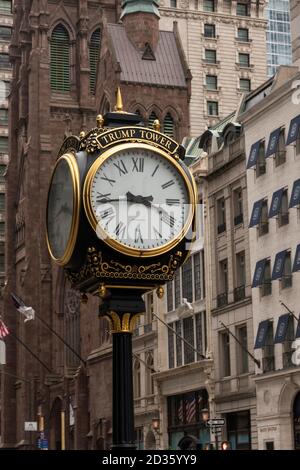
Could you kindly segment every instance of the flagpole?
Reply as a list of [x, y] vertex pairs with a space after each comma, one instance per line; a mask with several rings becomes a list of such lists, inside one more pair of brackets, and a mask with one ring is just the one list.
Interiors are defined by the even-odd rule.
[[253, 356], [250, 352], [241, 342], [230, 330], [221, 320], [220, 322], [223, 326], [228, 332], [236, 341], [242, 348], [250, 357], [260, 369], [261, 365], [260, 361]]
[[53, 373], [51, 369], [32, 351], [17, 335], [10, 330], [9, 329], [9, 333], [25, 348], [40, 364], [51, 374]]

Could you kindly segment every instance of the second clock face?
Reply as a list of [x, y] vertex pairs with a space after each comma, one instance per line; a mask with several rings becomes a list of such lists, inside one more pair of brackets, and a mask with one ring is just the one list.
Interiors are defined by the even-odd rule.
[[115, 151], [98, 166], [90, 182], [89, 195], [91, 208], [101, 232], [110, 239], [116, 240], [123, 246], [140, 251], [157, 249], [180, 237], [190, 215], [190, 195], [185, 178], [177, 163], [170, 158], [146, 145], [134, 146], [130, 145]]

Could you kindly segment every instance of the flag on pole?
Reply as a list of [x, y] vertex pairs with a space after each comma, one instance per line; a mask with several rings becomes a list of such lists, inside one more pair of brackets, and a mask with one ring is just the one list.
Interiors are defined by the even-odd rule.
[[0, 339], [3, 339], [10, 333], [8, 328], [6, 326], [2, 319], [0, 317]]
[[25, 304], [22, 299], [15, 294], [16, 293], [11, 293], [11, 296], [14, 303], [18, 311], [25, 316], [25, 318], [24, 323], [28, 321], [33, 320], [35, 317], [35, 312], [33, 308], [25, 305]]

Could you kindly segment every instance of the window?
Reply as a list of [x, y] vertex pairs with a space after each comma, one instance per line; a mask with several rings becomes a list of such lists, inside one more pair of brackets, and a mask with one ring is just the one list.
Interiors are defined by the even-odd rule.
[[204, 36], [210, 38], [215, 38], [215, 25], [211, 24], [204, 24]]
[[9, 27], [4, 26], [0, 26], [0, 39], [6, 41], [10, 41], [12, 33], [12, 29]]
[[279, 136], [277, 147], [275, 153], [275, 165], [276, 167], [282, 164], [286, 161], [286, 155], [285, 136], [285, 130], [283, 129], [281, 129]]
[[269, 321], [269, 324], [266, 337], [265, 346], [262, 348], [263, 356], [262, 364], [263, 372], [266, 372], [274, 370], [275, 366], [274, 355], [274, 348], [273, 327], [273, 323]]
[[266, 173], [266, 169], [265, 150], [265, 143], [266, 142], [262, 141], [259, 146], [258, 152], [258, 156], [256, 164], [256, 176], [257, 178], [262, 175]]
[[282, 353], [283, 357], [282, 356], [283, 362], [283, 368], [293, 367], [295, 365], [292, 360], [292, 356], [295, 350], [293, 347], [293, 344], [295, 339], [294, 324], [294, 320], [292, 315], [290, 315], [288, 321], [286, 336], [285, 340], [283, 343], [283, 349]]
[[281, 288], [283, 289], [288, 288], [292, 286], [292, 272], [291, 253], [289, 252], [287, 252], [285, 258], [283, 270], [283, 275], [281, 281]]
[[218, 116], [219, 112], [218, 107], [218, 102], [214, 101], [207, 101], [207, 112], [208, 116]]
[[209, 90], [217, 90], [217, 76], [213, 75], [206, 75], [206, 88]]
[[269, 450], [274, 450], [274, 441], [266, 441], [265, 444], [265, 449], [271, 451]]
[[182, 268], [182, 297], [187, 299], [190, 302], [194, 301], [193, 300], [193, 289], [192, 268], [192, 258], [190, 257], [185, 263]]
[[237, 344], [238, 351], [237, 352], [238, 368], [238, 372], [241, 374], [246, 373], [249, 371], [248, 360], [248, 355], [247, 351], [248, 347], [247, 334], [247, 327], [248, 326], [244, 325], [237, 328], [237, 335], [236, 335], [240, 343], [241, 344]]
[[264, 272], [262, 280], [261, 290], [261, 294], [262, 298], [264, 296], [270, 295], [272, 291], [271, 274], [271, 265], [270, 260], [267, 260], [265, 266]]
[[175, 272], [174, 282], [175, 300], [175, 308], [176, 308], [180, 305], [181, 297], [181, 287], [180, 274], [180, 270], [179, 270]]
[[289, 223], [289, 219], [288, 202], [288, 193], [287, 189], [285, 189], [282, 194], [281, 204], [278, 216], [278, 226], [280, 227], [285, 225]]
[[153, 352], [151, 351], [147, 354], [146, 365], [147, 365], [146, 370], [146, 394], [147, 396], [155, 394], [154, 393], [154, 384], [153, 375], [154, 369]]
[[0, 234], [4, 234], [5, 232], [5, 223], [4, 222], [0, 222]]
[[228, 304], [228, 264], [227, 259], [226, 259], [219, 262], [219, 294], [217, 297], [217, 307], [222, 307]]
[[4, 254], [0, 254], [0, 272], [4, 272], [5, 270], [5, 259]]
[[[168, 428], [170, 439], [171, 448], [176, 448], [177, 441], [183, 436], [187, 426], [196, 423], [195, 433], [197, 428], [204, 425], [200, 411], [205, 408], [209, 408], [208, 399], [208, 395], [206, 389], [201, 389], [195, 391], [167, 397], [168, 413]], [[205, 431], [205, 439], [207, 439], [207, 434]]]
[[51, 88], [53, 91], [64, 92], [68, 92], [70, 89], [70, 42], [69, 35], [67, 31], [62, 25], [57, 25], [53, 31], [50, 42], [50, 78]]
[[231, 375], [230, 358], [230, 336], [228, 332], [224, 332], [220, 333], [220, 354], [221, 376], [223, 377], [227, 377]]
[[[6, 165], [0, 164], [0, 182], [4, 182], [5, 180], [4, 176], [6, 172]], [[4, 194], [0, 194], [0, 210], [1, 208], [1, 196], [5, 197], [4, 196]]]
[[2, 153], [7, 154], [8, 150], [8, 138], [6, 137], [0, 137], [0, 153]]
[[205, 49], [205, 61], [208, 63], [216, 64], [216, 50], [212, 49]]
[[4, 193], [0, 193], [0, 210], [3, 210], [1, 211], [5, 210], [5, 195]]
[[10, 92], [11, 87], [9, 82], [7, 81], [0, 80], [0, 100], [6, 100]]
[[243, 189], [239, 188], [235, 190], [234, 190], [233, 194], [234, 212], [234, 224], [235, 226], [240, 224], [243, 223], [243, 195], [242, 190]]
[[215, 11], [215, 1], [213, 0], [204, 0], [203, 3], [203, 9], [204, 11], [213, 12]]
[[177, 0], [170, 0], [170, 7], [173, 8], [177, 8]]
[[167, 113], [167, 114], [164, 119], [163, 125], [164, 133], [165, 134], [170, 137], [172, 138], [176, 137], [174, 135], [174, 121], [170, 113]]
[[251, 439], [250, 441], [251, 432], [250, 411], [248, 410], [232, 413], [228, 413], [226, 416], [228, 439], [230, 443], [230, 448], [233, 450], [251, 450]]
[[[187, 317], [169, 325], [178, 334], [176, 335], [172, 330], [168, 329], [168, 346], [169, 368], [177, 367], [194, 362], [198, 361], [202, 358], [200, 354], [205, 355], [207, 338], [206, 331], [206, 316], [205, 312], [200, 312], [195, 315]], [[192, 346], [190, 346], [181, 339], [183, 338]], [[198, 355], [194, 348], [198, 350], [199, 354]]]
[[10, 60], [9, 59], [9, 55], [5, 53], [0, 53], [0, 67], [3, 68], [11, 68]]
[[222, 197], [217, 200], [217, 233], [220, 234], [226, 231], [226, 216], [225, 203], [225, 199], [226, 198]]
[[241, 78], [240, 81], [240, 91], [247, 92], [251, 91], [251, 80], [249, 79], [245, 79]]
[[8, 123], [8, 110], [6, 109], [0, 109], [0, 125], [7, 125]]
[[201, 274], [200, 253], [196, 253], [193, 257], [194, 265], [194, 294], [195, 300], [197, 300], [201, 299]]
[[245, 252], [243, 251], [241, 252], [236, 254], [236, 286], [237, 286], [234, 290], [234, 302], [239, 301], [244, 299], [245, 297], [246, 274], [245, 269]]
[[245, 3], [237, 3], [237, 9], [236, 11], [238, 16], [248, 16], [248, 5]]
[[0, 0], [0, 12], [6, 14], [10, 14], [12, 11], [12, 2], [9, 0]]
[[172, 311], [173, 309], [173, 282], [171, 281], [167, 283], [167, 307], [168, 311]]
[[268, 202], [269, 201], [265, 200], [262, 202], [261, 217], [258, 227], [258, 230], [259, 236], [262, 236], [268, 233], [269, 222], [268, 219]]
[[135, 439], [136, 449], [139, 450], [144, 450], [144, 432], [143, 427], [140, 427], [135, 429]]
[[246, 53], [239, 53], [239, 66], [242, 67], [249, 68], [250, 66], [250, 55]]
[[97, 67], [99, 58], [100, 50], [100, 44], [101, 40], [100, 29], [96, 29], [98, 30], [94, 31], [91, 37], [90, 44], [89, 52], [90, 68], [90, 92], [95, 95], [95, 91], [97, 72]]
[[152, 111], [149, 117], [148, 122], [148, 126], [149, 128], [153, 128], [154, 122], [157, 118], [158, 120], [156, 113], [153, 111]]
[[134, 398], [140, 398], [141, 396], [141, 373], [140, 366], [139, 355], [138, 357], [134, 362], [133, 381], [133, 386]]
[[238, 28], [238, 40], [244, 42], [249, 42], [249, 30], [246, 28]]
[[298, 133], [296, 141], [295, 149], [296, 151], [296, 155], [299, 155], [300, 153], [300, 126], [298, 132]]

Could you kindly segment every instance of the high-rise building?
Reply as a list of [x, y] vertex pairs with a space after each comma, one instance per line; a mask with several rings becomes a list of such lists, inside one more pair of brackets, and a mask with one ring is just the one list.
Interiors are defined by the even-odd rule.
[[192, 76], [190, 110], [190, 135], [196, 137], [203, 133], [207, 127], [211, 127], [234, 111], [237, 107], [242, 94], [258, 87], [266, 78], [266, 21], [264, 15], [265, 1], [231, 1], [201, 0], [197, 1], [187, 0], [160, 0], [161, 29], [172, 30], [175, 21]]
[[269, 0], [265, 13], [268, 22], [267, 31], [267, 58], [268, 76], [270, 77], [274, 75], [280, 65], [289, 65], [292, 61], [291, 28], [290, 7], [290, 0]]

